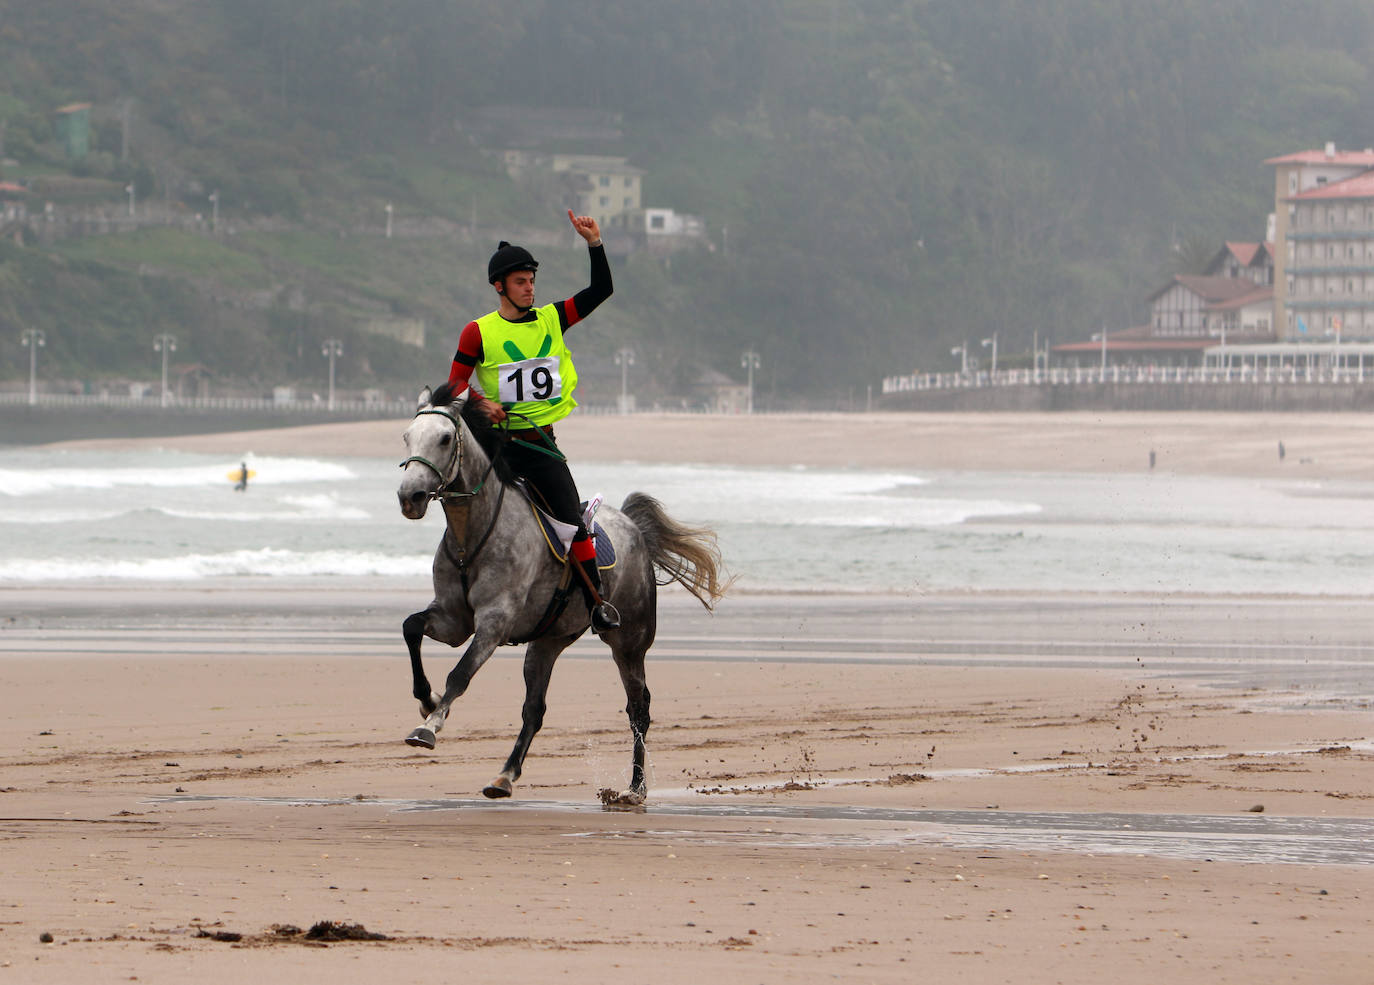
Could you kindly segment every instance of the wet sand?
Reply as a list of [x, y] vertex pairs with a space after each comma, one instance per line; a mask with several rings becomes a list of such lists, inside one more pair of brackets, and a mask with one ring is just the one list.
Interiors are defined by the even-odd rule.
[[[697, 982], [704, 974], [755, 982], [924, 980], [1101, 982], [1284, 980], [1333, 983], [1367, 982], [1374, 755], [1366, 600], [972, 596], [885, 598], [740, 595], [709, 616], [680, 594], [667, 593], [651, 665], [650, 800], [644, 811], [602, 810], [597, 791], [625, 785], [630, 745], [619, 681], [599, 642], [581, 640], [558, 665], [546, 718], [512, 802], [486, 802], [477, 791], [497, 772], [517, 732], [522, 687], [517, 650], [501, 649], [458, 703], [433, 753], [400, 742], [418, 719], [398, 622], [428, 599], [425, 585], [236, 583], [0, 589], [0, 686], [6, 696], [0, 798], [6, 893], [0, 923], [0, 982], [147, 981], [371, 982], [444, 973], [488, 980]], [[947, 440], [919, 450], [869, 418], [769, 419], [723, 422], [708, 442], [700, 418], [670, 419], [622, 456], [633, 460], [761, 461], [772, 455], [810, 465], [808, 439], [828, 434], [855, 462], [883, 466], [959, 467], [954, 445], [975, 439], [999, 448], [987, 420], [949, 418]], [[156, 442], [235, 454], [390, 454], [371, 424]], [[1285, 463], [1259, 461], [1274, 438], [1249, 417], [1227, 470], [1298, 469], [1294, 448], [1310, 441], [1357, 476], [1364, 418], [1290, 431]], [[1085, 418], [1040, 452], [1063, 468], [1135, 468], [1139, 425], [1106, 442]], [[320, 921], [361, 925], [386, 940], [310, 942], [300, 933]], [[563, 440], [605, 448], [613, 419], [585, 418]], [[440, 680], [457, 652], [429, 645], [429, 676]], [[1162, 832], [1160, 815], [1214, 819]], [[1112, 838], [1074, 834], [1072, 820], [1113, 832]], [[1196, 419], [1170, 430], [1181, 448]]]
[[[1225, 682], [1225, 662], [1200, 679], [1103, 646], [1052, 659], [1079, 620], [1065, 607], [1018, 634], [999, 633], [978, 600], [933, 599], [945, 636], [903, 617], [913, 600], [849, 600], [818, 618], [815, 598], [742, 599], [743, 614], [708, 616], [679, 595], [665, 601], [658, 656], [651, 657], [650, 802], [642, 812], [601, 810], [597, 791], [626, 784], [630, 744], [619, 683], [600, 643], [581, 641], [558, 666], [546, 721], [512, 802], [486, 802], [477, 791], [499, 768], [517, 729], [522, 686], [516, 649], [500, 650], [457, 706], [433, 753], [400, 742], [418, 719], [398, 627], [412, 591], [318, 593], [301, 607], [279, 585], [245, 592], [160, 585], [143, 592], [93, 586], [75, 605], [53, 589], [0, 590], [13, 619], [0, 634], [0, 684], [6, 696], [0, 833], [7, 847], [0, 972], [27, 983], [81, 979], [221, 981], [247, 972], [264, 982], [422, 977], [435, 965], [478, 978], [692, 981], [713, 971], [746, 981], [903, 981], [962, 973], [973, 980], [1156, 981], [1161, 963], [1185, 980], [1230, 981], [1274, 974], [1312, 983], [1366, 981], [1374, 770], [1367, 698]], [[389, 939], [320, 944], [274, 927], [356, 923]], [[1323, 832], [1285, 840], [1287, 828], [1243, 830], [1254, 823], [1299, 825], [1298, 817], [1354, 826], [1354, 853]], [[1223, 835], [1146, 834], [1159, 814], [1216, 818]], [[1192, 636], [1204, 613], [1151, 608], [1157, 638]], [[1039, 812], [1063, 812], [1111, 828], [1116, 841], [1078, 835]], [[1105, 605], [1089, 637], [1123, 629], [1135, 612]], [[1290, 640], [1295, 666], [1322, 641], [1359, 651], [1335, 629], [1314, 641]], [[1360, 627], [1334, 603], [1313, 625]], [[431, 645], [427, 667], [438, 680], [455, 654]], [[846, 643], [852, 616], [870, 627], [861, 646]], [[1007, 605], [1055, 612], [1029, 598]]]

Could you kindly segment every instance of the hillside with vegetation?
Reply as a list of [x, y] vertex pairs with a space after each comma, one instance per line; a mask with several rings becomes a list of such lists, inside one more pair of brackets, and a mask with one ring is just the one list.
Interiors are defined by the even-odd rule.
[[[542, 148], [622, 156], [645, 171], [644, 202], [704, 217], [710, 248], [614, 257], [616, 297], [577, 331], [576, 348], [589, 400], [611, 402], [620, 387], [613, 351], [631, 345], [640, 402], [682, 400], [706, 367], [741, 378], [740, 353], [760, 352], [759, 406], [831, 405], [861, 398], [883, 373], [948, 367], [950, 346], [998, 332], [1004, 361], [1029, 351], [1032, 337], [1063, 340], [1139, 321], [1146, 297], [1194, 242], [1261, 238], [1273, 191], [1263, 158], [1335, 140], [1344, 147], [1372, 144], [1374, 6], [1349, 0], [1219, 5], [1201, 0], [787, 0], [668, 2], [653, 0], [124, 0], [0, 0], [0, 119], [3, 123], [3, 181], [26, 185], [29, 210], [119, 214], [131, 199], [166, 222], [41, 241], [30, 232], [0, 243], [0, 377], [19, 381], [28, 370], [21, 329], [45, 330], [44, 374], [83, 382], [154, 378], [156, 333], [178, 336], [178, 360], [206, 365], [224, 385], [321, 387], [323, 339], [343, 339], [340, 385], [400, 391], [443, 378], [461, 324], [492, 306], [482, 271], [497, 238], [530, 242], [540, 259], [542, 298], [563, 297], [585, 284], [586, 259], [565, 227], [565, 197], [554, 183], [516, 183], [493, 154], [532, 111], [615, 118], [618, 134]], [[54, 135], [55, 109], [91, 102], [91, 152], [71, 162]], [[365, 330], [368, 323], [419, 319], [428, 326], [423, 349]]]

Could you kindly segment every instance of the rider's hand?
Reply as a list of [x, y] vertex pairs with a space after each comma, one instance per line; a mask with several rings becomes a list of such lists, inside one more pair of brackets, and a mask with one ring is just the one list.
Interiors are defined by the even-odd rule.
[[601, 242], [601, 234], [597, 220], [590, 216], [576, 216], [569, 208], [568, 217], [576, 232], [589, 244], [595, 244]]
[[487, 417], [492, 424], [499, 424], [507, 419], [507, 414], [500, 403], [488, 399], [484, 399], [480, 409]]

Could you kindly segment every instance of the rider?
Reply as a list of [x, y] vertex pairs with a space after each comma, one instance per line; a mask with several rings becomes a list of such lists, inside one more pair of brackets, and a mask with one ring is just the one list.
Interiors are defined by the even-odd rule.
[[467, 324], [461, 334], [449, 377], [455, 396], [467, 388], [475, 370], [476, 384], [471, 398], [494, 424], [506, 421], [512, 439], [504, 453], [507, 463], [541, 496], [553, 517], [578, 528], [569, 550], [588, 578], [583, 588], [594, 632], [600, 633], [620, 626], [614, 607], [600, 599], [601, 582], [594, 547], [582, 519], [578, 492], [567, 464], [555, 442], [553, 425], [573, 411], [577, 374], [563, 335], [611, 295], [614, 285], [597, 221], [590, 217], [567, 213], [574, 229], [588, 243], [591, 268], [590, 285], [570, 298], [536, 308], [533, 304], [537, 262], [526, 249], [502, 241], [488, 263], [488, 279], [497, 293], [499, 308]]

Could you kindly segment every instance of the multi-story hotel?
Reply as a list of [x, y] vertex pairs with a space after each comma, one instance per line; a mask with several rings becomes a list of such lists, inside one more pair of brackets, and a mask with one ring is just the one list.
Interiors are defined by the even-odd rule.
[[1279, 339], [1290, 342], [1315, 341], [1319, 339], [1374, 340], [1374, 149], [1340, 151], [1330, 142], [1323, 149], [1303, 151], [1269, 159], [1265, 163], [1275, 168], [1274, 279], [1274, 325]]

